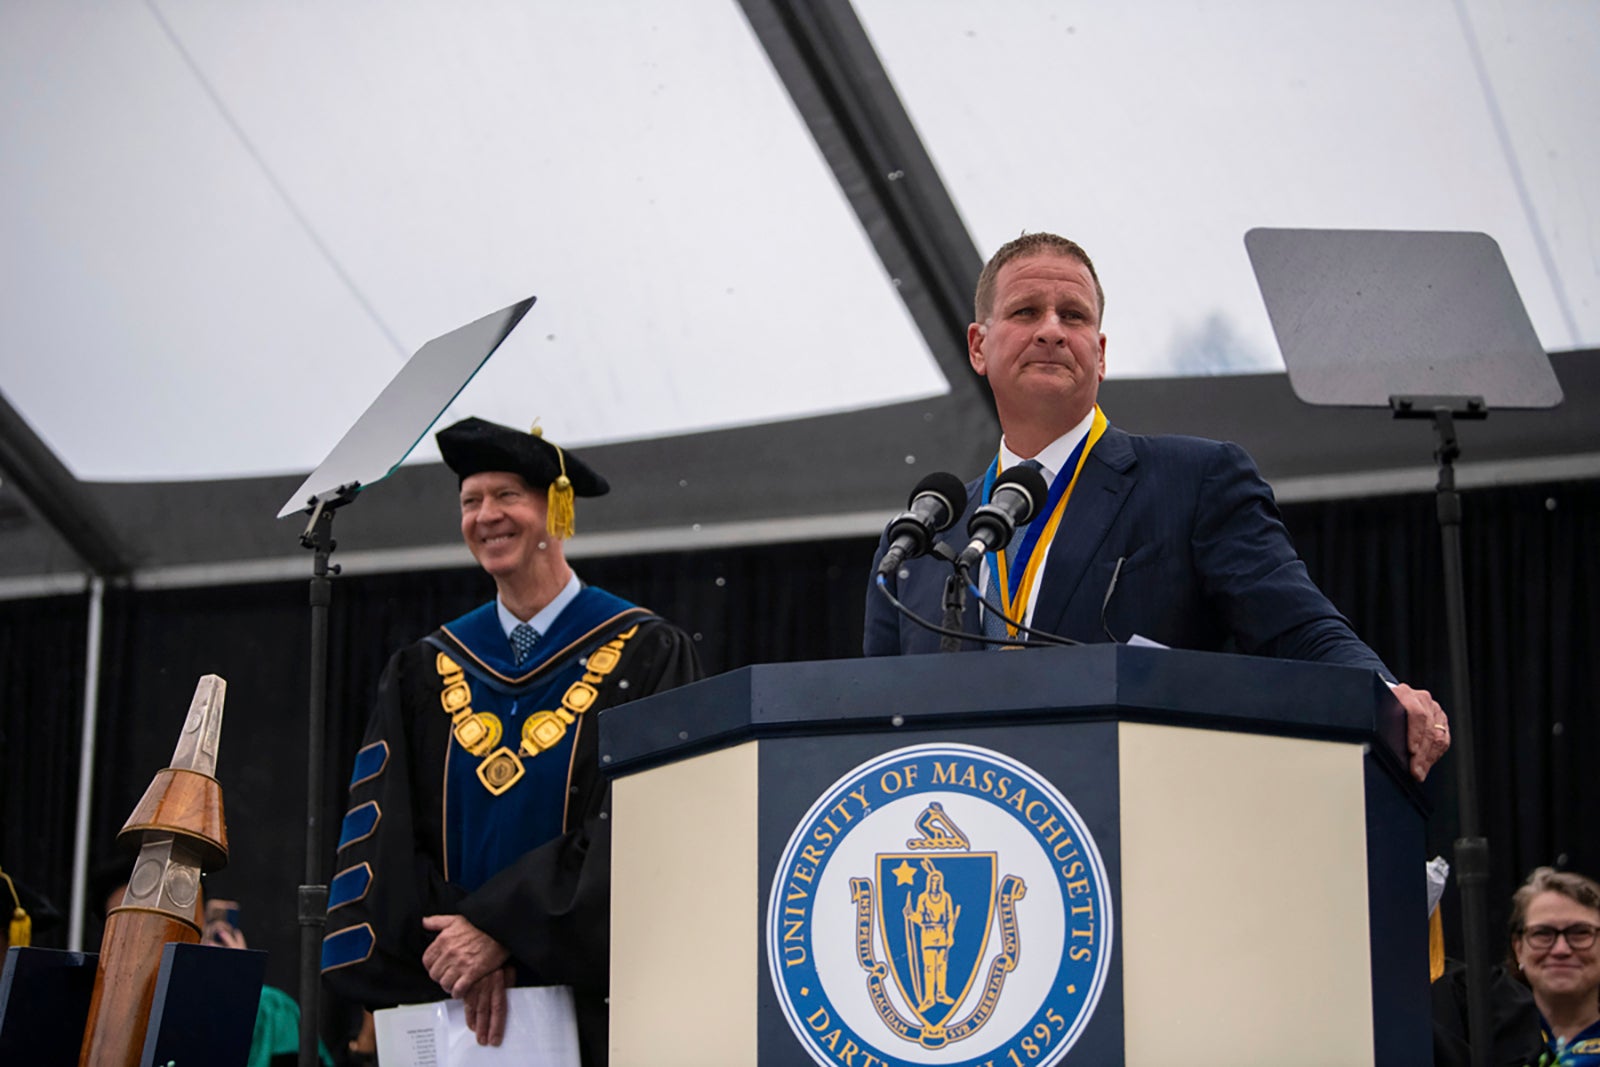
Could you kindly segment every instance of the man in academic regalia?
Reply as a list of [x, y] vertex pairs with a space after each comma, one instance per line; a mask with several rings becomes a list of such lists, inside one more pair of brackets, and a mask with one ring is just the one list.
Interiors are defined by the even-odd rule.
[[364, 742], [356, 757], [329, 900], [322, 969], [333, 990], [369, 1008], [458, 997], [481, 1043], [498, 1044], [505, 1025], [505, 988], [516, 985], [570, 985], [574, 989], [584, 1064], [605, 1063], [609, 948], [609, 790], [597, 766], [597, 711], [696, 680], [702, 672], [688, 636], [648, 611], [580, 581], [564, 559], [563, 538], [572, 533], [572, 497], [607, 493], [607, 482], [571, 453], [533, 435], [471, 417], [436, 434], [443, 459], [460, 478], [461, 530], [467, 546], [498, 587], [496, 598], [393, 655], [384, 673]]

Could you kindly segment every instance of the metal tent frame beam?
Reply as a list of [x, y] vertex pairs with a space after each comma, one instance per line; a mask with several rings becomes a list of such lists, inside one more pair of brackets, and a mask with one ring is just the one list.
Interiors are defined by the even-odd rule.
[[993, 415], [993, 399], [967, 361], [966, 330], [972, 319], [972, 293], [984, 261], [851, 4], [844, 0], [739, 0], [746, 17], [883, 264], [951, 386], [955, 403], [978, 403]]
[[0, 392], [0, 470], [43, 519], [65, 541], [93, 574], [110, 579], [124, 576], [134, 568], [132, 555], [89, 493]]

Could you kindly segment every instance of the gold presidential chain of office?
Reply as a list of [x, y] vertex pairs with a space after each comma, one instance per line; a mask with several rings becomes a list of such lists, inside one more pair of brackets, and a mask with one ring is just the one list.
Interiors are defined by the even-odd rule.
[[541, 710], [530, 715], [522, 725], [520, 745], [516, 751], [501, 743], [505, 727], [493, 712], [472, 710], [470, 689], [460, 665], [445, 652], [437, 652], [435, 665], [443, 686], [440, 699], [444, 712], [451, 717], [454, 739], [470, 754], [481, 758], [476, 774], [488, 792], [497, 796], [506, 792], [524, 775], [523, 758], [533, 759], [562, 742], [570, 726], [598, 700], [599, 688], [620, 662], [624, 646], [638, 632], [637, 624], [587, 654], [584, 675], [568, 687], [555, 710]]

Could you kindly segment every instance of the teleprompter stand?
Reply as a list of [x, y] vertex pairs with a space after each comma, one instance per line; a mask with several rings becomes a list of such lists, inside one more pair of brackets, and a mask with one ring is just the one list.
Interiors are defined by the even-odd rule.
[[1492, 1041], [1489, 1001], [1490, 958], [1487, 899], [1489, 844], [1481, 833], [1460, 534], [1462, 513], [1453, 466], [1460, 453], [1456, 421], [1486, 419], [1490, 407], [1551, 408], [1561, 401], [1561, 391], [1496, 243], [1485, 234], [1457, 233], [1253, 229], [1244, 238], [1294, 390], [1301, 400], [1314, 405], [1388, 407], [1397, 419], [1426, 419], [1434, 423], [1437, 514], [1442, 539], [1446, 625], [1451, 667], [1451, 715], [1456, 752], [1460, 836], [1454, 844], [1467, 971], [1469, 1043], [1474, 1067], [1487, 1067]]
[[[297, 888], [297, 919], [300, 929], [300, 965], [298, 999], [301, 1006], [299, 1064], [315, 1064], [319, 1015], [320, 945], [326, 910], [327, 886], [321, 880], [321, 836], [319, 826], [324, 790], [323, 740], [326, 720], [329, 611], [332, 600], [332, 579], [340, 569], [329, 561], [336, 544], [331, 533], [336, 509], [355, 500], [360, 483], [351, 483], [314, 499], [309, 520], [300, 538], [302, 546], [313, 552], [313, 568], [309, 591], [310, 635], [304, 882]], [[308, 1041], [311, 1059], [306, 1059]]]
[[299, 997], [301, 1010], [299, 1067], [315, 1067], [317, 1056], [320, 950], [328, 896], [321, 869], [324, 742], [327, 691], [328, 615], [332, 599], [332, 579], [340, 570], [329, 561], [336, 546], [331, 530], [336, 510], [356, 500], [360, 491], [390, 475], [532, 307], [535, 298], [530, 297], [427, 342], [412, 357], [283, 507], [279, 519], [302, 510], [310, 514], [300, 540], [314, 554], [310, 589], [311, 637], [308, 713], [305, 878], [297, 893], [297, 915], [301, 931]]

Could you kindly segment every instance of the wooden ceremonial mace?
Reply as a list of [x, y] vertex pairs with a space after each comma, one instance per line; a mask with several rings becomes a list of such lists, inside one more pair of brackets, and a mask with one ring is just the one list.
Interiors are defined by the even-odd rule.
[[200, 679], [169, 767], [158, 772], [117, 838], [120, 844], [140, 843], [123, 902], [108, 913], [79, 1063], [81, 1067], [137, 1067], [142, 1054], [164, 945], [169, 942], [199, 943], [202, 933], [201, 873], [223, 867], [228, 855], [221, 789], [214, 776], [226, 688], [224, 679], [208, 674]]

